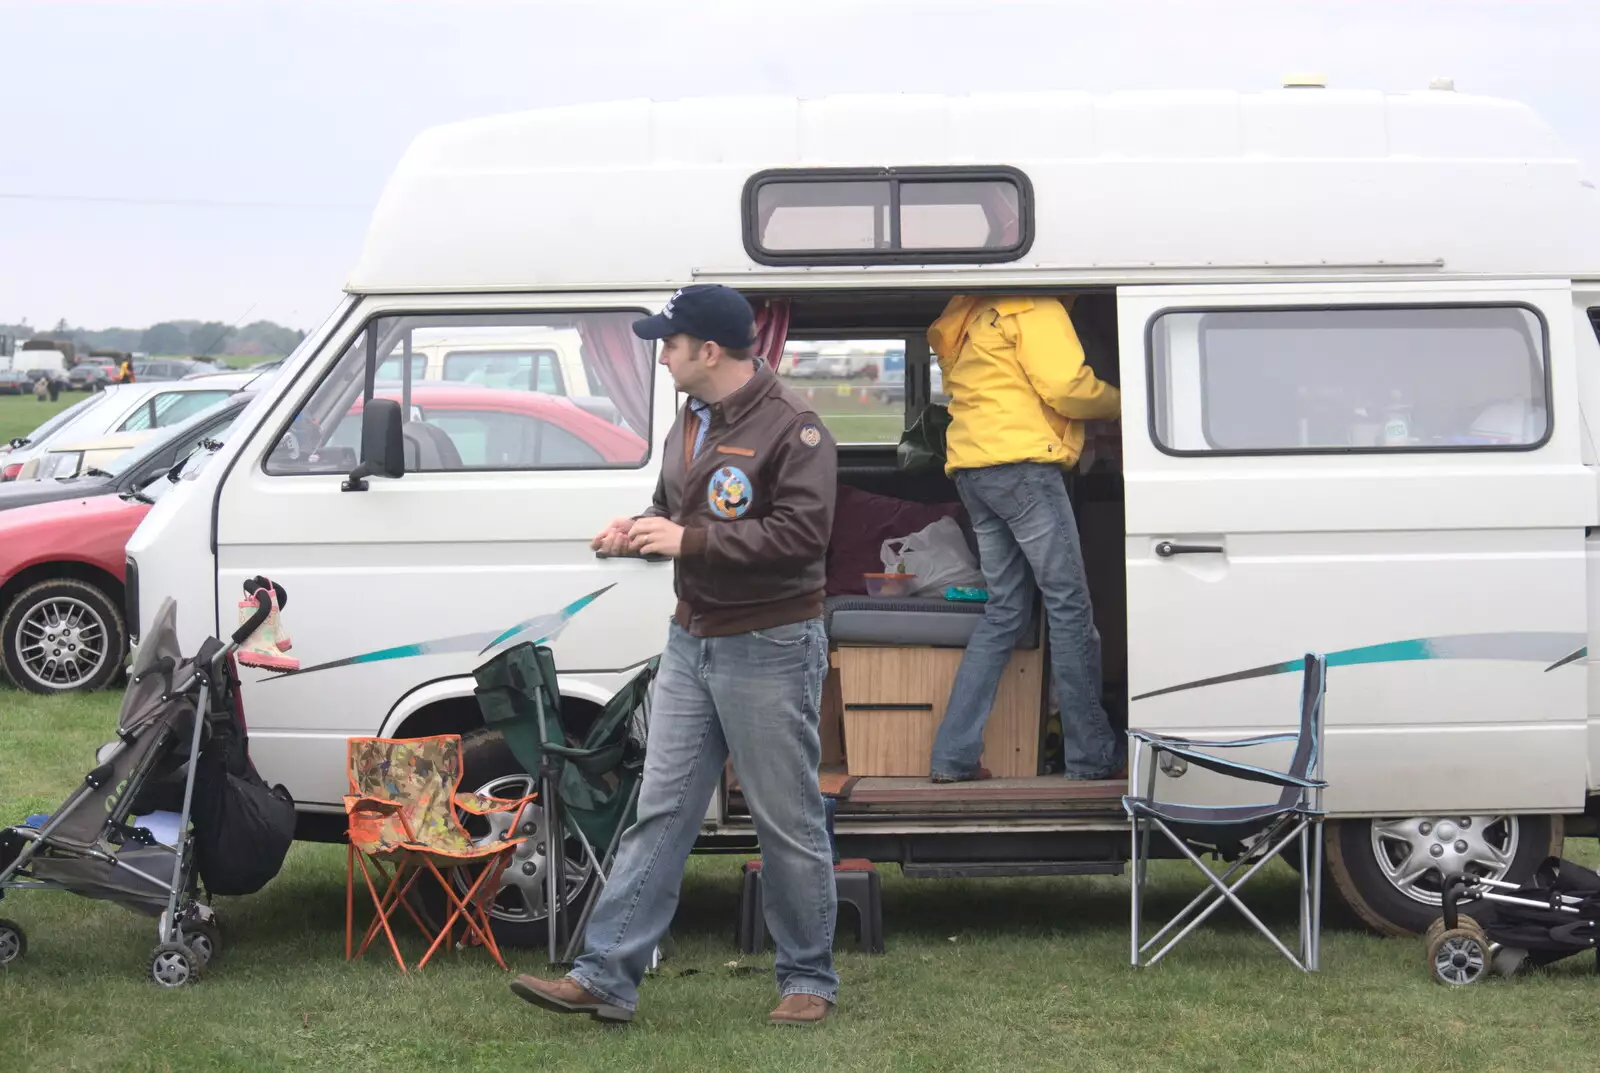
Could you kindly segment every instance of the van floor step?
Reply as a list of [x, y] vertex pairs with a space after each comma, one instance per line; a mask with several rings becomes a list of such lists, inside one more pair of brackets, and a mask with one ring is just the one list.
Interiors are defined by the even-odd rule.
[[946, 862], [942, 863], [914, 862], [901, 865], [903, 875], [911, 878], [934, 879], [1086, 875], [1120, 875], [1124, 870], [1124, 862], [1120, 861], [1027, 861]]
[[1054, 776], [995, 778], [979, 781], [939, 784], [924, 778], [868, 777], [857, 778], [840, 799], [840, 812], [892, 810], [897, 811], [1024, 811], [1035, 809], [1058, 812], [1119, 813], [1121, 809], [1120, 800], [1127, 788], [1124, 780], [1076, 781]]

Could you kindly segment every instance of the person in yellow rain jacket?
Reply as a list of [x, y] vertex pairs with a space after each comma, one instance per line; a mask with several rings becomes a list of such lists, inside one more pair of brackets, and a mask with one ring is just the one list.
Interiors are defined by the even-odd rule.
[[1101, 702], [1100, 642], [1094, 624], [1075, 518], [1063, 478], [1083, 450], [1085, 421], [1118, 417], [1121, 395], [1090, 369], [1064, 303], [1048, 296], [957, 296], [928, 331], [928, 341], [939, 362], [951, 418], [946, 438], [946, 468], [972, 521], [988, 593], [984, 614], [965, 650], [931, 754], [932, 780], [950, 782], [989, 777], [979, 765], [983, 732], [1004, 669], [1038, 590], [1049, 627], [1051, 668], [1060, 708], [1066, 778], [1103, 779], [1116, 776], [1125, 763], [1125, 747], [1113, 730]]

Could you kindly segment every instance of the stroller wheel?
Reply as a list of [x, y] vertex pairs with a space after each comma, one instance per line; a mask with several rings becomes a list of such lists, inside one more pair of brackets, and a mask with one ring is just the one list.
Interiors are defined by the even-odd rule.
[[1428, 959], [1431, 975], [1436, 982], [1454, 986], [1462, 986], [1478, 982], [1488, 969], [1489, 957], [1486, 939], [1476, 930], [1459, 927], [1443, 931], [1428, 947]]
[[0, 919], [0, 968], [3, 968], [20, 959], [26, 953], [27, 947], [26, 935], [20, 926], [8, 919]]
[[180, 941], [192, 951], [198, 960], [199, 968], [203, 970], [209, 967], [221, 953], [222, 943], [220, 930], [213, 920], [196, 919], [183, 923], [180, 927]]
[[166, 988], [180, 988], [199, 979], [201, 968], [199, 957], [188, 947], [178, 942], [169, 942], [158, 945], [152, 954], [149, 971], [151, 979], [157, 984]]
[[[1446, 930], [1444, 920], [1442, 916], [1427, 927], [1423, 937], [1425, 946], [1430, 946], [1435, 939]], [[1457, 914], [1458, 928], [1476, 931], [1481, 936], [1487, 937], [1484, 928], [1473, 918], [1464, 914]]]

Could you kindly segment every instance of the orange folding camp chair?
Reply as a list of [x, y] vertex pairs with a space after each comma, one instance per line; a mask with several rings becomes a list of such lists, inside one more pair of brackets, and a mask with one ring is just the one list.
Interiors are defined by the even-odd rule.
[[[352, 738], [348, 740], [349, 795], [344, 800], [349, 820], [349, 844], [347, 852], [347, 961], [362, 956], [381, 930], [403, 972], [408, 971], [390, 923], [396, 908], [402, 908], [431, 944], [416, 966], [420, 970], [460, 924], [466, 925], [465, 942], [483, 945], [503, 970], [507, 967], [490, 928], [489, 910], [513, 851], [526, 838], [511, 836], [535, 795], [514, 800], [457, 792], [462, 772], [459, 734], [412, 739]], [[445, 892], [450, 913], [438, 930], [429, 927], [407, 898], [419, 878], [431, 874]], [[355, 874], [359, 868], [376, 910], [358, 949], [354, 947]], [[462, 827], [456, 810], [477, 815], [510, 813], [510, 823], [494, 826], [487, 839], [475, 842]], [[480, 866], [463, 897], [446, 878], [445, 871]]]

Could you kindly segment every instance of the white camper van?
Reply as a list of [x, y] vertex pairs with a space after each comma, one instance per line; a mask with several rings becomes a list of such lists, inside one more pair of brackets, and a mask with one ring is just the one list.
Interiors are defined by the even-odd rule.
[[[295, 672], [243, 671], [253, 753], [263, 773], [338, 831], [348, 735], [465, 734], [469, 789], [526, 781], [477, 715], [471, 672], [492, 652], [529, 639], [552, 645], [570, 705], [598, 705], [663, 645], [673, 601], [671, 565], [595, 559], [588, 542], [607, 520], [648, 504], [679, 397], [629, 325], [692, 280], [735, 285], [794, 341], [871, 340], [905, 352], [904, 395], [817, 387], [816, 407], [840, 438], [840, 520], [830, 554], [829, 788], [837, 793], [840, 848], [923, 876], [1116, 873], [1127, 852], [1120, 783], [1072, 784], [1054, 774], [1044, 631], [1021, 642], [988, 727], [989, 782], [936, 787], [919, 774], [977, 605], [908, 612], [861, 594], [885, 528], [909, 529], [957, 500], [947, 479], [898, 472], [893, 441], [930, 397], [927, 327], [952, 295], [977, 291], [1066, 296], [1092, 366], [1123, 391], [1121, 425], [1100, 432], [1094, 461], [1070, 475], [1103, 642], [1107, 702], [1118, 721], [1166, 733], [1243, 736], [1294, 725], [1301, 655], [1328, 655], [1329, 867], [1340, 895], [1374, 927], [1400, 934], [1432, 920], [1446, 871], [1521, 877], [1583, 819], [1600, 781], [1597, 679], [1586, 654], [1600, 615], [1600, 461], [1592, 433], [1600, 418], [1600, 201], [1572, 155], [1526, 107], [1439, 88], [1396, 94], [1299, 88], [1260, 92], [745, 98], [568, 107], [443, 126], [418, 137], [387, 184], [344, 298], [251, 404], [222, 448], [152, 510], [129, 546], [130, 620], [143, 629], [163, 596], [175, 596], [187, 644], [236, 622], [243, 579], [264, 573], [287, 586]], [[588, 389], [613, 403], [621, 420], [607, 421], [556, 391], [432, 380], [403, 359], [381, 378], [379, 366], [466, 332], [493, 329], [497, 342], [575, 337]], [[378, 394], [402, 400], [404, 464], [356, 482], [364, 400]], [[541, 848], [534, 840], [496, 910], [509, 942], [532, 940], [544, 919]], [[748, 847], [753, 828], [731, 771], [704, 821], [703, 848]], [[1226, 792], [1206, 771], [1170, 769], [1163, 793], [1207, 802]]]

